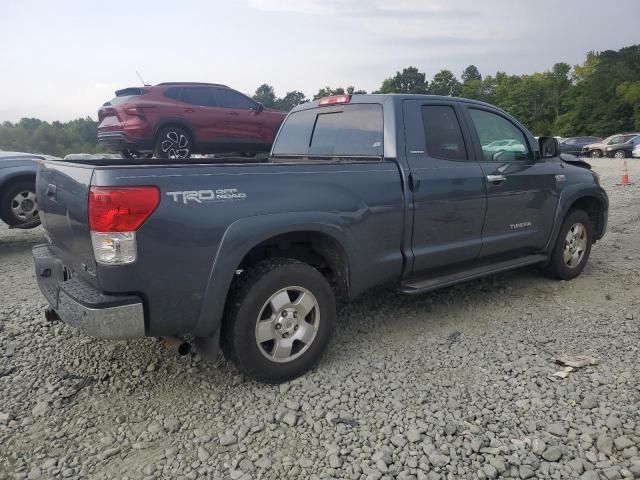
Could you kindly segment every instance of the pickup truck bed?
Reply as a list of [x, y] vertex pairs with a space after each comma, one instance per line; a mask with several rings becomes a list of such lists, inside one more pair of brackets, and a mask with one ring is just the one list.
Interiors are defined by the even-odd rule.
[[[38, 168], [37, 193], [48, 244], [33, 249], [38, 281], [54, 311], [64, 320], [91, 335], [107, 338], [192, 335], [203, 354], [216, 355], [219, 345], [250, 376], [269, 382], [287, 380], [309, 369], [328, 341], [335, 315], [334, 296], [350, 299], [377, 285], [394, 284], [407, 293], [417, 293], [523, 265], [541, 263], [557, 278], [572, 278], [583, 269], [592, 243], [605, 234], [608, 202], [592, 171], [561, 161], [556, 143], [539, 143], [514, 119], [487, 104], [439, 97], [366, 95], [310, 103], [293, 110], [280, 130], [268, 163], [181, 161], [43, 161]], [[521, 133], [520, 145], [496, 152], [483, 137]], [[490, 129], [474, 121], [495, 122]], [[574, 223], [584, 230], [573, 234]]]

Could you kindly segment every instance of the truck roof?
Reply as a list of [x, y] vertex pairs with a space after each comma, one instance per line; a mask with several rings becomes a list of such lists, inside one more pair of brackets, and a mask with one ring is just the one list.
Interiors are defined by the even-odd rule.
[[[354, 94], [348, 103], [352, 104], [357, 103], [373, 103], [400, 102], [412, 99], [416, 100], [449, 101], [463, 102], [490, 107], [497, 110], [497, 107], [488, 103], [461, 97], [455, 97], [435, 95], [419, 94], [407, 94], [391, 93], [389, 94]], [[294, 108], [292, 111], [304, 110], [319, 107], [321, 99], [302, 104]]]

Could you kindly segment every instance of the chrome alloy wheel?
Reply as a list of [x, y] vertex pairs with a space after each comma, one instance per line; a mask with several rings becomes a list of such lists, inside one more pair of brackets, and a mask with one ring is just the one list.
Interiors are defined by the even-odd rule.
[[584, 256], [588, 240], [587, 235], [587, 231], [584, 225], [580, 223], [575, 223], [568, 231], [565, 240], [563, 252], [563, 258], [566, 265], [570, 268], [576, 268], [581, 262]]
[[188, 158], [190, 153], [190, 145], [189, 138], [183, 133], [171, 130], [166, 133], [165, 137], [162, 141], [161, 146], [162, 152], [166, 154], [170, 158]]
[[17, 194], [11, 201], [11, 209], [16, 218], [21, 221], [24, 222], [34, 219], [38, 217], [38, 211], [36, 197], [35, 193], [31, 191], [26, 190]]
[[320, 321], [320, 311], [318, 302], [314, 295], [303, 287], [293, 286], [281, 289], [271, 296], [263, 306], [256, 321], [255, 337], [260, 351], [267, 359], [279, 363], [286, 363], [294, 360], [306, 352], [313, 342], [318, 332]]

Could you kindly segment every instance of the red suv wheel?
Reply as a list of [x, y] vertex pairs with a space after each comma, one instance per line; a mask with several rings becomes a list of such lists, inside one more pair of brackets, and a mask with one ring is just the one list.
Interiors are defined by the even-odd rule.
[[154, 149], [154, 156], [157, 158], [170, 158], [185, 159], [190, 157], [193, 147], [191, 138], [188, 132], [183, 128], [176, 126], [168, 126], [160, 129], [156, 137]]

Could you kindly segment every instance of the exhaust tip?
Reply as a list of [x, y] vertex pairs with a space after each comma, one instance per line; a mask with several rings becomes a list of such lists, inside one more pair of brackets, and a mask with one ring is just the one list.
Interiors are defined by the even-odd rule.
[[173, 336], [169, 336], [165, 337], [162, 337], [167, 347], [171, 349], [176, 351], [180, 356], [184, 356], [190, 353], [192, 348], [191, 343], [180, 338]]
[[191, 351], [191, 344], [188, 342], [182, 342], [177, 348], [177, 353], [181, 356], [188, 355]]

